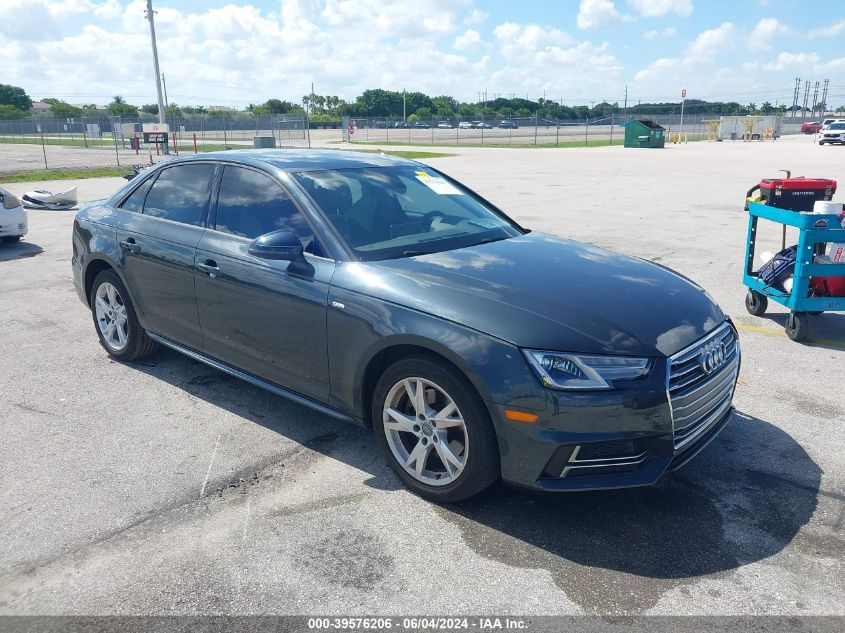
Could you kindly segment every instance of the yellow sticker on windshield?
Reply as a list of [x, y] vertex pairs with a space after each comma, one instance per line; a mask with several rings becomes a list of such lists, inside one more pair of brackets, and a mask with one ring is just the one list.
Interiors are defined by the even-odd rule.
[[415, 174], [420, 178], [429, 178], [430, 176], [431, 175], [427, 173], [422, 171], [416, 171]]

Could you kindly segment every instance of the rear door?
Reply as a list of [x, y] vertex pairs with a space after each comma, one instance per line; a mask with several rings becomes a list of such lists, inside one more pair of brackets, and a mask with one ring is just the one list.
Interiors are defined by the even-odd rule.
[[117, 231], [117, 238], [124, 255], [124, 270], [134, 298], [144, 314], [149, 330], [195, 350], [202, 350], [202, 335], [197, 308], [194, 276], [196, 247], [205, 229], [215, 164], [210, 162], [183, 164], [163, 169], [147, 191], [140, 213], [128, 213], [125, 222]]
[[[328, 288], [336, 263], [319, 255], [321, 251], [309, 222], [282, 186], [265, 172], [242, 166], [226, 165], [221, 176], [214, 220], [198, 244], [196, 288], [198, 307], [204, 334], [204, 353], [268, 381], [321, 401], [328, 401], [329, 391], [326, 322]], [[290, 230], [300, 238], [306, 250], [306, 260], [299, 262], [275, 261], [252, 256], [248, 252], [250, 242], [260, 235], [282, 229]]]

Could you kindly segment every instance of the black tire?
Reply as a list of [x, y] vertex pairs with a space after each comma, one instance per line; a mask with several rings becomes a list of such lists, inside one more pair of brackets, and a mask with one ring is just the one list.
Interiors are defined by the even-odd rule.
[[3, 243], [12, 244], [19, 242], [21, 240], [22, 236], [18, 235], [16, 236], [3, 236], [1, 239]]
[[[385, 370], [375, 388], [372, 407], [373, 430], [378, 446], [393, 470], [408, 489], [422, 497], [438, 502], [458, 502], [469, 498], [479, 493], [496, 481], [500, 476], [499, 451], [494, 429], [484, 402], [467, 378], [453, 366], [435, 357], [419, 356], [398, 361]], [[404, 379], [412, 377], [421, 378], [436, 384], [453, 400], [462, 415], [467, 435], [469, 450], [464, 468], [451, 483], [436, 486], [425, 484], [406, 472], [391, 450], [384, 427], [383, 412], [387, 397], [392, 388]]]
[[756, 316], [760, 316], [766, 312], [768, 305], [768, 298], [756, 291], [749, 289], [746, 296], [745, 303], [747, 311], [752, 315]]
[[796, 342], [801, 342], [807, 339], [809, 332], [809, 316], [805, 313], [791, 313], [788, 318], [785, 329], [787, 336], [792, 340]]
[[[90, 295], [90, 307], [96, 333], [102, 346], [110, 356], [120, 361], [127, 362], [136, 360], [149, 355], [158, 349], [158, 344], [148, 337], [145, 330], [141, 327], [128, 292], [118, 275], [112, 270], [104, 270], [97, 275], [92, 285]], [[99, 325], [95, 308], [95, 303], [99, 287], [105, 283], [109, 283], [118, 291], [122, 304], [126, 307], [127, 325], [127, 339], [125, 347], [118, 351], [108, 344]]]
[[824, 141], [820, 141], [817, 143], [821, 146], [823, 146], [825, 144]]

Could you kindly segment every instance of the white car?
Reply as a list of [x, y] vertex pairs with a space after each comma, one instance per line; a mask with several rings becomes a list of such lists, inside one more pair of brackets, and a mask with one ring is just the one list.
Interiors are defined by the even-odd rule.
[[845, 118], [832, 118], [828, 119], [824, 119], [821, 125], [820, 131], [824, 131], [826, 129], [831, 125], [835, 123], [845, 123]]
[[841, 122], [834, 122], [822, 129], [819, 133], [819, 145], [839, 143], [841, 144], [845, 144], [845, 121]]
[[28, 218], [27, 213], [22, 204], [21, 199], [1, 187], [0, 188], [0, 240], [4, 243], [14, 243], [19, 241], [28, 231]]
[[458, 124], [458, 128], [461, 129], [472, 129], [473, 125], [469, 122], [463, 121]]

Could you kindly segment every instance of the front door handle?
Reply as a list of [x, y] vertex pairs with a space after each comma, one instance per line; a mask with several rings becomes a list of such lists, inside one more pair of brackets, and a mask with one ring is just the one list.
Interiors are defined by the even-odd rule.
[[127, 238], [127, 240], [121, 241], [119, 244], [121, 249], [129, 253], [136, 253], [140, 252], [141, 248], [139, 244], [137, 244], [134, 238]]
[[205, 262], [198, 262], [196, 265], [198, 269], [206, 273], [210, 278], [215, 278], [220, 271], [220, 270], [215, 261], [211, 260], [205, 260]]

